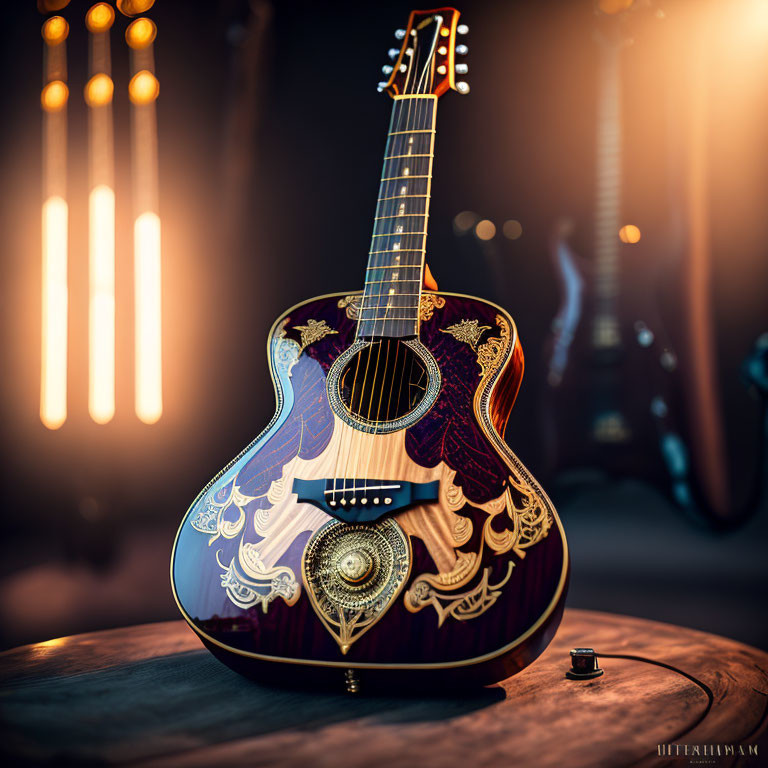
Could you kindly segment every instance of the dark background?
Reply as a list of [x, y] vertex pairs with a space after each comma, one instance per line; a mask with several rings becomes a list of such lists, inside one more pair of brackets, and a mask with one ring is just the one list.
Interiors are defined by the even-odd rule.
[[[157, 23], [156, 61], [159, 80], [160, 204], [163, 232], [164, 414], [157, 425], [145, 426], [133, 415], [131, 190], [126, 19], [119, 15], [112, 34], [117, 208], [117, 409], [113, 422], [97, 427], [87, 413], [87, 113], [80, 94], [87, 77], [86, 4], [75, 0], [62, 12], [69, 22], [70, 347], [68, 420], [55, 433], [42, 426], [38, 413], [40, 354], [41, 22], [34, 2], [6, 4], [0, 36], [4, 77], [0, 95], [2, 141], [1, 440], [0, 641], [6, 646], [100, 628], [177, 617], [167, 575], [174, 530], [199, 489], [267, 423], [275, 405], [265, 357], [265, 336], [276, 314], [311, 295], [361, 288], [389, 111], [388, 98], [375, 90], [396, 27], [404, 26], [410, 7], [407, 3], [212, 2], [188, 3], [159, 0], [149, 14]], [[490, 298], [513, 312], [526, 353], [527, 372], [506, 438], [536, 475], [544, 471], [539, 421], [545, 345], [558, 304], [558, 284], [547, 246], [553, 224], [563, 214], [577, 222], [572, 246], [588, 261], [593, 237], [597, 18], [590, 0], [495, 2], [476, 0], [460, 9], [469, 26], [470, 96], [449, 93], [440, 103], [427, 259], [442, 289]], [[641, 242], [621, 249], [627, 271], [660, 273], [664, 310], [674, 336], [681, 286], [677, 186], [688, 66], [701, 13], [713, 13], [705, 65], [710, 99], [708, 161], [714, 347], [734, 499], [743, 498], [753, 472], [757, 407], [740, 380], [740, 364], [756, 337], [768, 329], [768, 144], [768, 10], [756, 0], [637, 3], [624, 28], [634, 42], [622, 51], [623, 220], [641, 227]], [[546, 478], [570, 539], [573, 561], [570, 605], [651, 617], [717, 632], [768, 648], [765, 508], [735, 533], [718, 534], [685, 518], [659, 491], [631, 478], [595, 476], [589, 479]], [[454, 231], [453, 218], [465, 209], [496, 222], [498, 233], [489, 244]], [[524, 234], [515, 241], [501, 236], [506, 219], [520, 220]]]

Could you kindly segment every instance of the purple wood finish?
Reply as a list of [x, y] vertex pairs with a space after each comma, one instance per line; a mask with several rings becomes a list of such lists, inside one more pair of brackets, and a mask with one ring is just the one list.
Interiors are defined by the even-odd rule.
[[[350, 668], [369, 664], [407, 667], [424, 665], [453, 666], [475, 659], [485, 671], [460, 673], [486, 683], [517, 671], [543, 651], [559, 623], [567, 580], [567, 550], [555, 511], [548, 535], [526, 551], [523, 559], [511, 551], [500, 555], [479, 546], [487, 513], [467, 504], [459, 513], [472, 519], [474, 535], [461, 549], [468, 552], [482, 551], [482, 568], [491, 567], [490, 584], [504, 580], [511, 559], [514, 569], [495, 604], [475, 619], [460, 621], [449, 616], [440, 627], [432, 606], [411, 614], [402, 599], [414, 577], [437, 569], [421, 539], [411, 536], [413, 566], [406, 587], [379, 622], [353, 643], [346, 656], [315, 614], [304, 586], [293, 606], [280, 598], [270, 602], [266, 611], [258, 604], [242, 609], [227, 598], [222, 583], [226, 565], [236, 556], [240, 537], [215, 539], [190, 524], [193, 519], [205, 527], [207, 498], [223, 503], [231, 494], [235, 470], [240, 494], [257, 498], [245, 504], [244, 538], [257, 544], [260, 539], [253, 531], [253, 515], [271, 506], [265, 495], [273, 482], [281, 477], [285, 464], [297, 455], [307, 460], [318, 456], [328, 444], [333, 430], [333, 417], [326, 394], [325, 379], [332, 363], [355, 339], [355, 323], [338, 304], [342, 295], [315, 299], [290, 310], [276, 325], [268, 345], [272, 355], [272, 369], [279, 381], [276, 340], [284, 327], [284, 337], [302, 343], [297, 326], [307, 326], [309, 320], [322, 321], [336, 331], [306, 346], [293, 367], [276, 423], [197, 498], [184, 519], [175, 544], [172, 565], [174, 592], [185, 616], [215, 654], [240, 670], [262, 656]], [[457, 473], [454, 482], [471, 502], [483, 503], [499, 497], [507, 486], [510, 469], [479, 424], [472, 404], [482, 376], [476, 348], [443, 330], [467, 318], [487, 327], [479, 343], [499, 336], [498, 315], [508, 316], [492, 304], [469, 297], [442, 295], [446, 302], [421, 324], [420, 340], [436, 358], [442, 374], [442, 390], [430, 411], [406, 432], [405, 445], [410, 459], [426, 468], [444, 462]], [[488, 407], [497, 430], [502, 431], [522, 377], [522, 354], [518, 342], [510, 351]], [[278, 565], [292, 567], [300, 579], [300, 558], [311, 532], [299, 533]], [[234, 525], [241, 510], [230, 505], [224, 517]]]

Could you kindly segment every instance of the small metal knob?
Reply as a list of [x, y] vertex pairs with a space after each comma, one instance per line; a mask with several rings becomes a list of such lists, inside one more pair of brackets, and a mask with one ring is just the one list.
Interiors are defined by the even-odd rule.
[[406, 34], [406, 30], [404, 29], [397, 29], [394, 34], [395, 38], [401, 40], [405, 38]]
[[465, 95], [470, 92], [470, 87], [468, 83], [462, 81], [456, 83], [456, 89], [460, 94]]
[[604, 671], [598, 666], [598, 657], [594, 649], [590, 648], [577, 648], [570, 651], [571, 661], [571, 669], [566, 672], [565, 676], [570, 679], [582, 680], [587, 679], [591, 679], [602, 675]]
[[382, 81], [378, 83], [377, 88], [378, 91], [381, 92], [387, 87], [387, 83], [386, 81]]
[[390, 48], [388, 51], [388, 55], [390, 59], [394, 60], [398, 58], [400, 51], [399, 49], [394, 48]]
[[353, 670], [346, 670], [344, 674], [346, 691], [351, 694], [357, 694], [360, 690], [360, 682], [355, 671]]
[[464, 24], [459, 24], [461, 25], [458, 25], [456, 30], [458, 34], [462, 35], [466, 35], [469, 31], [469, 29], [468, 25]]
[[383, 74], [388, 75], [390, 75], [393, 71], [393, 66], [391, 65], [384, 65], [383, 67], [382, 65], [382, 70]]
[[467, 74], [468, 72], [468, 65], [465, 63], [459, 63], [455, 65], [455, 72], [458, 74]]
[[463, 44], [459, 44], [461, 45], [457, 45], [455, 50], [457, 55], [458, 55], [462, 56], [467, 55], [469, 50], [467, 45]]

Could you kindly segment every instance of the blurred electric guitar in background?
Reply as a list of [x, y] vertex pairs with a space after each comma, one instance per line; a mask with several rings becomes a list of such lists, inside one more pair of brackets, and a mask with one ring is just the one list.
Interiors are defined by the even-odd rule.
[[[621, 227], [622, 152], [620, 51], [630, 42], [621, 32], [621, 17], [602, 14], [602, 28], [596, 35], [599, 50], [594, 238], [594, 258], [589, 261], [577, 257], [569, 243], [575, 222], [562, 218], [554, 227], [550, 248], [562, 295], [561, 305], [552, 325], [553, 334], [546, 351], [548, 392], [544, 394], [544, 463], [549, 474], [566, 470], [593, 469], [638, 477], [662, 487], [679, 506], [702, 521], [721, 527], [736, 525], [755, 509], [763, 486], [768, 384], [768, 344], [763, 336], [743, 365], [744, 378], [760, 402], [756, 464], [749, 489], [737, 506], [729, 491], [714, 367], [712, 322], [706, 276], [708, 254], [696, 251], [696, 238], [690, 238], [684, 286], [679, 292], [680, 356], [675, 350], [665, 329], [659, 306], [658, 265], [632, 259], [631, 251], [641, 232], [631, 225]], [[706, 120], [706, 115], [694, 114], [688, 120]], [[687, 159], [689, 165], [700, 160], [693, 156]], [[692, 151], [705, 151], [691, 142]], [[697, 195], [700, 205], [706, 196]]]
[[[185, 515], [173, 548], [171, 572], [174, 595], [185, 619], [215, 655], [240, 672], [280, 681], [325, 678], [356, 692], [361, 682], [401, 687], [479, 685], [501, 680], [534, 660], [550, 641], [561, 619], [568, 573], [568, 552], [559, 519], [545, 492], [501, 438], [522, 378], [523, 357], [514, 322], [502, 308], [472, 297], [423, 291], [430, 280], [425, 258], [437, 101], [450, 88], [466, 94], [470, 87], [453, 75], [466, 73], [466, 46], [455, 39], [468, 31], [453, 8], [413, 12], [384, 71], [389, 77], [378, 87], [394, 98], [363, 292], [317, 297], [291, 308], [277, 320], [268, 337], [268, 361], [276, 390], [277, 410], [267, 429], [205, 487]], [[344, 226], [344, 200], [338, 198], [338, 227]], [[341, 194], [335, 186], [318, 194]]]

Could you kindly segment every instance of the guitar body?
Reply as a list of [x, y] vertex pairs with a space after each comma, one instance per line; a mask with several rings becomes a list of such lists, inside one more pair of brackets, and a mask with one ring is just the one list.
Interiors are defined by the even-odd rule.
[[411, 381], [423, 381], [412, 371], [422, 363], [428, 374], [405, 414], [379, 428], [353, 416], [362, 409], [344, 405], [345, 371], [357, 365], [349, 353], [366, 344], [355, 339], [361, 294], [324, 296], [296, 306], [276, 321], [268, 340], [269, 363], [276, 391], [277, 410], [267, 429], [202, 491], [182, 521], [173, 549], [171, 572], [174, 594], [185, 619], [214, 654], [234, 669], [263, 679], [289, 681], [316, 678], [349, 685], [412, 687], [426, 680], [436, 687], [493, 683], [520, 670], [539, 655], [555, 633], [563, 610], [569, 567], [564, 532], [549, 499], [501, 437], [522, 379], [523, 357], [513, 320], [497, 306], [472, 297], [426, 292], [421, 296], [419, 337], [387, 340], [385, 354], [400, 355], [420, 345], [420, 356], [409, 360]]

